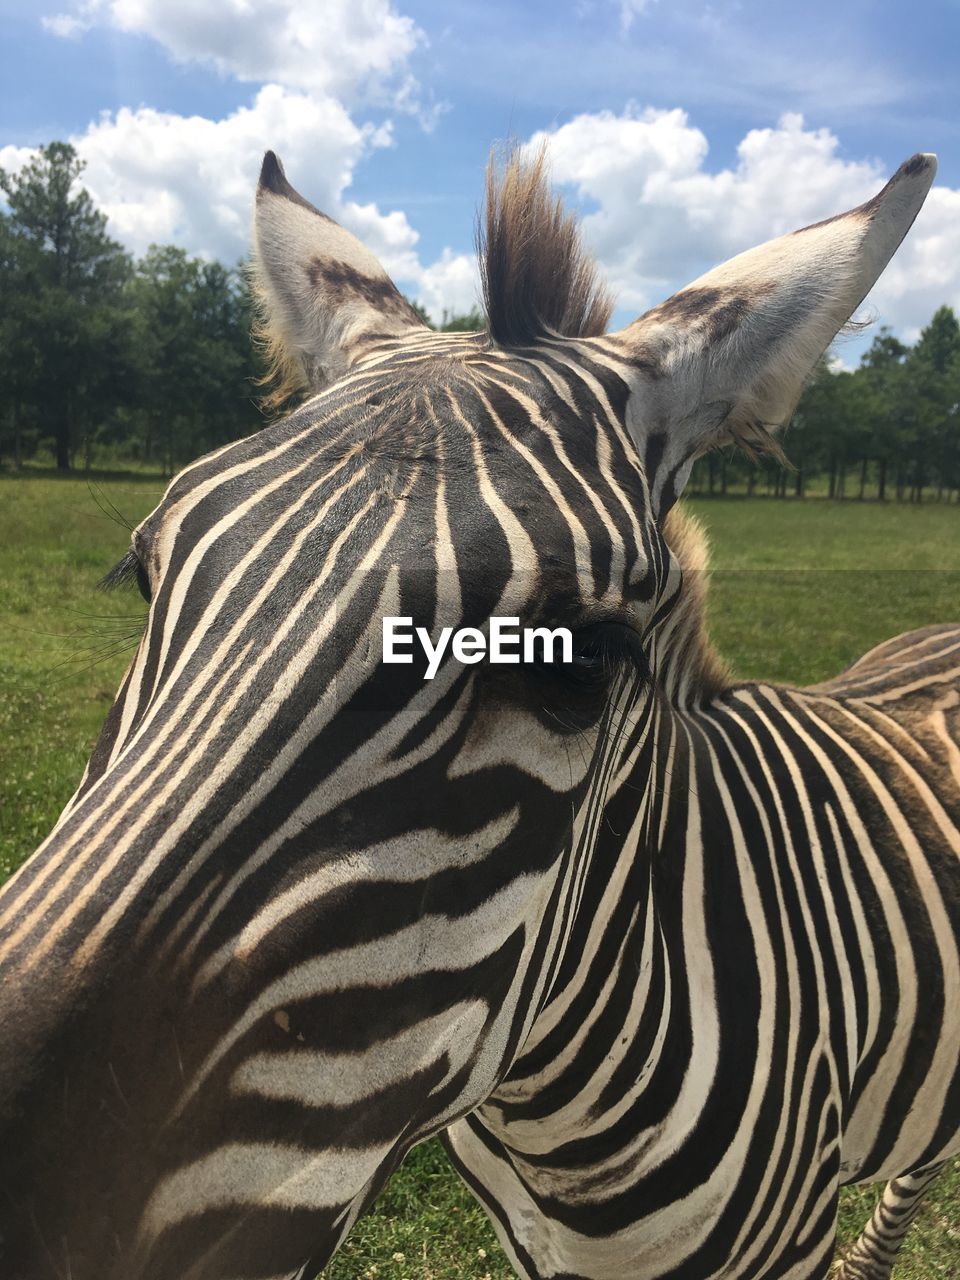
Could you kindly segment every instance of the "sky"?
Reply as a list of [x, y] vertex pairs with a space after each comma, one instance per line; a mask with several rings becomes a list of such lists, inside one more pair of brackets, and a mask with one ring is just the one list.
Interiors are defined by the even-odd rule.
[[813, 0], [789, 6], [764, 0], [444, 0], [37, 0], [0, 0], [0, 167], [14, 173], [40, 143], [68, 138], [87, 164], [82, 180], [108, 218], [110, 232], [136, 254], [156, 241], [233, 264], [249, 249], [253, 198], [263, 150], [275, 149], [296, 189], [365, 240], [407, 295], [423, 303], [434, 316], [468, 310], [478, 299], [473, 229], [491, 144], [547, 142], [554, 182], [583, 219], [584, 237], [618, 298], [613, 327], [620, 327], [731, 254], [863, 202], [916, 150], [939, 153], [939, 177], [914, 228], [859, 314], [875, 320], [872, 331], [837, 348], [840, 362], [852, 365], [880, 323], [912, 342], [939, 304], [960, 305], [960, 0]]

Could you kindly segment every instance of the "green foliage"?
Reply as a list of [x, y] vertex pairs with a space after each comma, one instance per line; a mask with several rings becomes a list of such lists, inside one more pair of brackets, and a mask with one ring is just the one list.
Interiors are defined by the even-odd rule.
[[485, 327], [485, 318], [475, 306], [469, 312], [461, 314], [453, 313], [443, 310], [441, 322], [437, 325], [431, 318], [425, 307], [417, 301], [407, 298], [406, 300], [412, 309], [425, 325], [439, 332], [475, 332], [481, 330]]
[[[137, 263], [106, 234], [106, 219], [80, 184], [83, 165], [71, 145], [55, 141], [42, 149], [15, 177], [0, 171], [0, 184], [9, 212], [0, 213], [0, 456], [10, 458], [15, 469], [49, 446], [59, 470], [70, 470], [80, 449], [85, 465], [105, 456], [161, 466], [168, 475], [200, 455], [260, 428], [264, 422], [256, 400], [265, 369], [251, 338], [253, 307], [247, 271], [189, 256], [181, 247], [153, 245]], [[480, 329], [483, 317], [474, 311], [462, 316], [444, 314], [441, 331]], [[432, 323], [423, 307], [411, 304], [426, 324]]]
[[208, 450], [257, 429], [263, 422], [254, 402], [260, 366], [250, 339], [251, 301], [245, 271], [191, 257], [174, 246], [153, 246], [138, 264], [106, 235], [106, 219], [79, 183], [83, 165], [70, 145], [56, 142], [44, 148], [14, 177], [0, 171], [0, 183], [10, 212], [0, 215], [0, 449], [18, 466], [42, 446], [51, 445], [59, 470], [70, 469], [81, 446], [86, 464], [101, 445], [130, 459], [161, 460], [170, 472]]
[[219, 263], [192, 258], [175, 246], [152, 246], [137, 267], [131, 290], [139, 336], [135, 373], [140, 394], [140, 456], [148, 461], [159, 455], [170, 473], [195, 456], [258, 429], [263, 423], [254, 401], [254, 383], [258, 373], [249, 339], [251, 304], [244, 271], [229, 271]]
[[429, 315], [425, 307], [417, 301], [407, 298], [406, 300], [411, 308], [423, 323], [431, 328], [434, 327]]
[[111, 501], [131, 526], [148, 514], [162, 496], [163, 482], [157, 474], [102, 483], [110, 499], [97, 502], [101, 484], [26, 468], [17, 476], [0, 476], [0, 686], [0, 880], [45, 836], [77, 784], [94, 741], [132, 654], [146, 611], [136, 595], [104, 596], [95, 590], [96, 583], [121, 556], [129, 541], [129, 530], [109, 516]]
[[831, 678], [871, 647], [896, 634], [937, 621], [960, 619], [960, 515], [955, 508], [930, 503], [915, 507], [810, 500], [807, 504], [758, 501], [696, 502], [689, 504], [708, 525], [714, 552], [707, 606], [711, 635], [739, 678], [809, 683]]
[[485, 319], [475, 307], [466, 313], [461, 315], [447, 312], [444, 308], [441, 322], [437, 327], [440, 332], [474, 332], [485, 328]]
[[515, 1274], [499, 1246], [487, 1216], [454, 1173], [438, 1141], [430, 1141], [410, 1152], [378, 1201], [373, 1212], [363, 1219], [323, 1274], [323, 1280], [514, 1280]]
[[59, 468], [67, 468], [79, 437], [89, 432], [125, 396], [119, 375], [130, 356], [126, 288], [131, 272], [130, 258], [106, 233], [106, 217], [96, 210], [88, 193], [76, 185], [83, 166], [70, 144], [55, 142], [41, 149], [14, 179], [0, 170], [0, 183], [10, 212], [2, 217], [2, 276], [0, 280], [0, 326], [5, 340], [0, 372], [7, 418], [17, 454], [23, 449], [22, 422], [25, 417], [38, 437], [52, 440]]

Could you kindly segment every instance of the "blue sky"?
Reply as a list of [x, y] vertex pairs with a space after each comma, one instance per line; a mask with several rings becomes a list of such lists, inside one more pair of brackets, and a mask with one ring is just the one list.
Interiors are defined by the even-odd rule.
[[87, 185], [110, 218], [114, 234], [138, 252], [153, 240], [174, 240], [195, 252], [236, 259], [245, 249], [259, 156], [267, 146], [278, 150], [296, 187], [367, 240], [406, 290], [433, 310], [467, 307], [474, 296], [473, 221], [490, 143], [548, 136], [556, 179], [585, 215], [585, 233], [621, 300], [616, 319], [623, 323], [728, 254], [864, 200], [916, 149], [939, 153], [939, 180], [909, 239], [870, 301], [870, 312], [911, 338], [941, 301], [960, 307], [960, 3], [705, 3], [683, 0], [561, 0], [520, 4], [420, 0], [272, 0], [263, 4], [229, 0], [43, 0], [34, 8], [1, 0], [5, 37], [0, 68], [0, 165], [14, 170], [37, 143], [68, 136], [87, 161]]

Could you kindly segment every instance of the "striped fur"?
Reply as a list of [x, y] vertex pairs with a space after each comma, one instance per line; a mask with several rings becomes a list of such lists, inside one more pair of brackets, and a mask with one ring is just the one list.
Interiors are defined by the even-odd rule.
[[[781, 315], [776, 340], [750, 359], [745, 336], [762, 324], [728, 269], [732, 311], [702, 292], [617, 335], [561, 334], [501, 297], [499, 316], [522, 315], [535, 333], [432, 335], [398, 309], [377, 263], [295, 195], [273, 161], [258, 198], [292, 261], [270, 242], [263, 286], [284, 303], [276, 339], [324, 389], [285, 419], [186, 468], [134, 536], [131, 554], [152, 599], [144, 634], [78, 789], [49, 838], [0, 894], [0, 1177], [0, 1274], [7, 1280], [312, 1280], [413, 1144], [437, 1132], [493, 1220], [519, 1275], [544, 1280], [822, 1280], [832, 1256], [837, 1192], [842, 1181], [896, 1178], [847, 1268], [847, 1280], [882, 1280], [930, 1169], [960, 1148], [959, 627], [937, 627], [882, 645], [833, 682], [806, 690], [734, 682], [704, 637], [704, 536], [673, 505], [691, 455], [715, 444], [737, 367], [748, 386], [733, 415], [757, 409], [781, 359], [786, 380], [841, 314], [787, 267], [802, 342]], [[442, 665], [435, 679], [379, 661], [382, 616], [409, 615], [432, 631], [507, 616], [575, 631], [577, 661], [561, 668]], [[928, 162], [907, 164], [879, 200], [792, 244], [815, 278], [827, 270], [814, 248], [843, 246], [851, 299], [893, 250], [933, 175]], [[779, 242], [748, 262], [751, 286], [789, 251]], [[700, 403], [682, 380], [706, 341]], [[491, 275], [505, 291], [530, 278], [530, 264]]]
[[[569, 962], [507, 1079], [477, 1112], [451, 1129], [448, 1140], [455, 1163], [490, 1212], [521, 1276], [823, 1277], [832, 1256], [837, 1183], [887, 1178], [935, 1164], [960, 1148], [959, 1094], [960, 764], [960, 627], [938, 627], [906, 636], [881, 659], [869, 658], [833, 685], [806, 691], [737, 683], [691, 713], [659, 705], [623, 760], [594, 859], [596, 900], [567, 944]], [[864, 1269], [862, 1241], [845, 1276], [875, 1280], [890, 1270]], [[914, 1185], [909, 1179], [888, 1190], [886, 1203]]]

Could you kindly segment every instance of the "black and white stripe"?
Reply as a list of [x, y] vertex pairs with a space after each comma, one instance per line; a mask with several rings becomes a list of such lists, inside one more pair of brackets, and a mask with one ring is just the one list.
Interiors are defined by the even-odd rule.
[[[0, 895], [2, 1208], [0, 1270], [10, 1280], [281, 1280], [321, 1269], [412, 1144], [441, 1131], [456, 1165], [490, 1213], [519, 1275], [546, 1280], [820, 1280], [831, 1261], [838, 1186], [857, 1179], [896, 1178], [846, 1269], [848, 1280], [882, 1280], [931, 1169], [960, 1148], [959, 629], [939, 627], [881, 646], [836, 681], [808, 691], [732, 682], [704, 637], [703, 537], [672, 505], [695, 454], [725, 438], [763, 449], [808, 366], [896, 247], [933, 177], [929, 159], [914, 159], [867, 206], [736, 259], [615, 336], [600, 334], [606, 306], [535, 165], [495, 191], [487, 257], [488, 333], [436, 336], [423, 328], [365, 249], [299, 198], [269, 157], [258, 196], [261, 291], [277, 370], [317, 392], [289, 417], [188, 467], [136, 534], [119, 576], [137, 575], [151, 602], [144, 634], [81, 783], [53, 833]], [[575, 632], [574, 662], [504, 668], [443, 663], [435, 679], [380, 661], [383, 616], [409, 615], [432, 632], [504, 615]]]
[[[593, 855], [596, 895], [568, 949], [569, 960], [522, 1053], [490, 1100], [448, 1133], [454, 1161], [495, 1219], [519, 1274], [534, 1276], [822, 1276], [831, 1258], [838, 1185], [932, 1168], [960, 1147], [960, 1059], [957, 864], [960, 846], [956, 734], [960, 731], [960, 627], [918, 632], [816, 692], [736, 684], [695, 711], [657, 702], [608, 799], [606, 828]], [[890, 1259], [932, 1173], [894, 1182], [844, 1273], [851, 1277], [886, 1277], [879, 1254]]]

